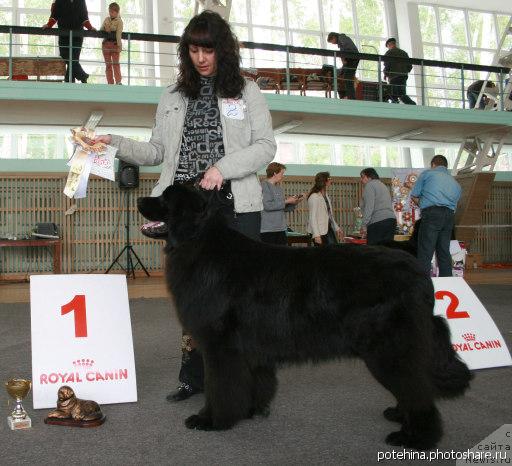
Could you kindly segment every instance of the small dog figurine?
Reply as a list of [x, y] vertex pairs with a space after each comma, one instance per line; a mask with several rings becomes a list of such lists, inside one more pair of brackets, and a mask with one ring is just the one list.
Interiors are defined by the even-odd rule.
[[77, 398], [72, 388], [68, 386], [61, 386], [58, 391], [57, 409], [49, 413], [47, 417], [51, 419], [71, 419], [75, 421], [90, 421], [100, 419], [103, 417], [99, 404], [91, 400], [82, 400]]

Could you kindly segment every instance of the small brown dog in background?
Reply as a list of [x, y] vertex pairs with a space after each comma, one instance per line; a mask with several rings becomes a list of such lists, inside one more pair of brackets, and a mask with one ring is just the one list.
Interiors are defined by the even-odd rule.
[[58, 391], [57, 409], [49, 413], [47, 417], [49, 418], [68, 419], [79, 421], [90, 421], [102, 418], [102, 413], [99, 405], [97, 402], [90, 400], [82, 400], [77, 398], [72, 388], [68, 386], [61, 386]]

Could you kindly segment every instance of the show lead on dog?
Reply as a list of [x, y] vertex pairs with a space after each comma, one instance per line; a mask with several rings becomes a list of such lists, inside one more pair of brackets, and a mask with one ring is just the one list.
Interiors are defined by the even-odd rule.
[[435, 155], [431, 161], [431, 169], [423, 171], [420, 175], [411, 192], [411, 198], [421, 209], [421, 226], [418, 239], [418, 258], [427, 274], [430, 274], [431, 263], [434, 252], [436, 253], [439, 269], [439, 276], [444, 277], [452, 277], [452, 261], [449, 248], [454, 224], [454, 216], [457, 204], [461, 195], [461, 188], [459, 184], [450, 174], [447, 169], [448, 165], [447, 159], [441, 155]]
[[[101, 135], [95, 140], [118, 147], [117, 157], [127, 162], [142, 165], [162, 165], [162, 171], [158, 182], [152, 192], [152, 196], [159, 196], [169, 185], [188, 182], [201, 175], [200, 188], [212, 191], [212, 199], [217, 199], [215, 208], [222, 210], [230, 227], [254, 239], [260, 239], [261, 212], [263, 208], [261, 186], [256, 172], [274, 158], [276, 147], [270, 114], [265, 98], [254, 81], [245, 80], [241, 74], [239, 44], [228, 23], [216, 13], [205, 11], [191, 19], [184, 31], [178, 47], [179, 71], [177, 83], [168, 87], [163, 93], [158, 106], [150, 142], [140, 142], [116, 135]], [[170, 401], [180, 401], [203, 389], [203, 362], [191, 337], [185, 334], [182, 341], [183, 354], [179, 389], [166, 398]]]
[[362, 225], [362, 229], [366, 234], [367, 240], [367, 244], [371, 245], [393, 240], [396, 228], [396, 217], [393, 209], [390, 191], [380, 180], [378, 174], [374, 168], [365, 168], [360, 172], [361, 181], [364, 186], [362, 205], [363, 218]]
[[[52, 28], [56, 23], [59, 29], [76, 31], [85, 28], [89, 30], [96, 30], [91, 24], [88, 17], [87, 5], [85, 0], [56, 0], [52, 3], [50, 17], [47, 24], [43, 25], [43, 29]], [[83, 37], [74, 36], [71, 42], [69, 34], [59, 35], [58, 43], [59, 47], [59, 54], [66, 64], [66, 69], [65, 82], [75, 82], [75, 78], [85, 84], [89, 76], [83, 69], [79, 62], [83, 41]], [[72, 67], [71, 74], [69, 68], [69, 54], [71, 46]]]

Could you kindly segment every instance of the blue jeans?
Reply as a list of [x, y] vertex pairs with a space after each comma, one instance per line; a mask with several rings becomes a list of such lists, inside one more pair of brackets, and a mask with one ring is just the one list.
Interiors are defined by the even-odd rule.
[[452, 261], [449, 249], [454, 223], [454, 211], [446, 207], [434, 206], [421, 210], [421, 225], [419, 230], [418, 245], [418, 259], [421, 263], [426, 273], [430, 276], [431, 262], [434, 252], [436, 253], [439, 269], [439, 276], [444, 277], [452, 277]]

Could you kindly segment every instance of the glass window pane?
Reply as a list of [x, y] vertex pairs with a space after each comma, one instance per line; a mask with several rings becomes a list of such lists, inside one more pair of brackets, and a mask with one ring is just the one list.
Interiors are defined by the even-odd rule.
[[496, 37], [496, 31], [495, 29], [494, 14], [471, 11], [469, 13], [469, 23], [471, 38], [471, 46], [479, 48], [497, 48]]
[[[88, 12], [90, 13], [93, 12], [97, 13], [101, 13], [102, 9], [102, 0], [89, 0], [85, 3], [87, 3]], [[129, 12], [126, 8], [124, 10], [123, 7], [126, 7], [126, 1], [124, 1], [122, 5], [118, 0], [118, 2], [121, 7], [121, 14]], [[112, 2], [108, 1], [105, 1], [106, 5], [108, 8], [108, 4]]]
[[365, 146], [347, 145], [341, 145], [341, 150], [343, 156], [344, 164], [350, 166], [364, 166], [365, 150]]
[[350, 35], [354, 33], [354, 21], [353, 17], [352, 4], [351, 0], [323, 0], [322, 2], [326, 32], [342, 32]]
[[0, 7], [3, 7], [12, 8], [12, 0], [0, 0]]
[[283, 5], [281, 0], [260, 0], [252, 2], [252, 18], [253, 24], [264, 25], [280, 26], [280, 27], [284, 26], [284, 18]]
[[[275, 67], [281, 67], [286, 66], [286, 54], [283, 52], [277, 52], [262, 50], [254, 50], [255, 66], [264, 68]], [[254, 27], [253, 32], [254, 42], [278, 44], [285, 45], [285, 35], [284, 31], [274, 30]]]
[[[290, 54], [290, 63], [292, 67], [317, 67], [322, 65], [322, 57], [317, 55], [295, 54]], [[309, 35], [296, 32], [292, 32], [292, 43], [294, 46], [315, 48], [320, 48], [320, 36]]]
[[180, 18], [184, 18], [188, 19], [192, 17], [194, 12], [194, 4], [196, 3], [188, 0], [174, 0], [173, 3], [174, 16]]
[[[22, 34], [18, 35], [20, 46], [20, 55], [39, 56], [58, 56], [58, 51], [55, 46], [57, 41], [56, 36], [30, 35]], [[20, 26], [28, 26], [39, 27], [47, 22], [48, 15], [22, 14], [20, 16]]]
[[[486, 51], [479, 51], [475, 50], [473, 54], [474, 56], [474, 60], [475, 64], [477, 64], [491, 66], [493, 63], [494, 58], [495, 54], [494, 52]], [[484, 78], [487, 76], [487, 72], [476, 72], [474, 73], [481, 74]]]
[[439, 17], [441, 28], [441, 42], [445, 44], [467, 46], [467, 41], [465, 20], [464, 13], [462, 10], [439, 8]]
[[55, 159], [62, 158], [62, 154], [57, 153], [57, 140], [58, 136], [55, 134], [28, 134], [26, 137], [26, 150], [22, 158], [33, 159]]
[[387, 35], [387, 31], [385, 17], [383, 1], [381, 0], [357, 0], [356, 5], [358, 26], [360, 35], [365, 35], [383, 37]]
[[236, 36], [239, 41], [249, 41], [249, 34], [248, 29], [247, 27], [237, 26], [231, 26], [232, 29]]
[[305, 162], [309, 164], [330, 164], [331, 160], [332, 150], [332, 145], [328, 144], [305, 144]]
[[320, 30], [319, 20], [318, 3], [316, 0], [295, 0], [291, 1], [288, 1], [288, 13], [289, 25], [291, 28], [311, 30]]
[[[120, 13], [123, 18], [123, 21], [128, 14], [133, 15], [143, 15], [145, 12], [145, 0], [116, 0], [120, 7]], [[112, 2], [108, 1], [105, 3], [108, 10], [108, 5]], [[92, 11], [92, 7], [89, 4], [92, 2], [87, 2], [88, 6]]]
[[[23, 8], [30, 8], [36, 9], [38, 8], [51, 10], [50, 9], [51, 2], [49, 2], [45, 0], [18, 0], [18, 7]], [[12, 6], [12, 1], [10, 6]]]
[[247, 15], [246, 0], [233, 0], [230, 13], [230, 23], [248, 23]]
[[[497, 15], [498, 27], [498, 34], [499, 40], [501, 40], [503, 33], [504, 35], [505, 29], [510, 19], [510, 15]], [[506, 37], [502, 50], [510, 50], [512, 47], [512, 34], [508, 34]]]
[[[9, 34], [0, 34], [0, 56], [7, 56], [9, 53]], [[7, 25], [12, 25], [12, 16], [11, 12], [0, 11], [0, 24]]]
[[419, 16], [419, 20], [421, 32], [422, 40], [424, 42], [438, 42], [438, 36], [436, 20], [435, 11], [434, 7], [430, 6], [420, 5], [418, 6]]

